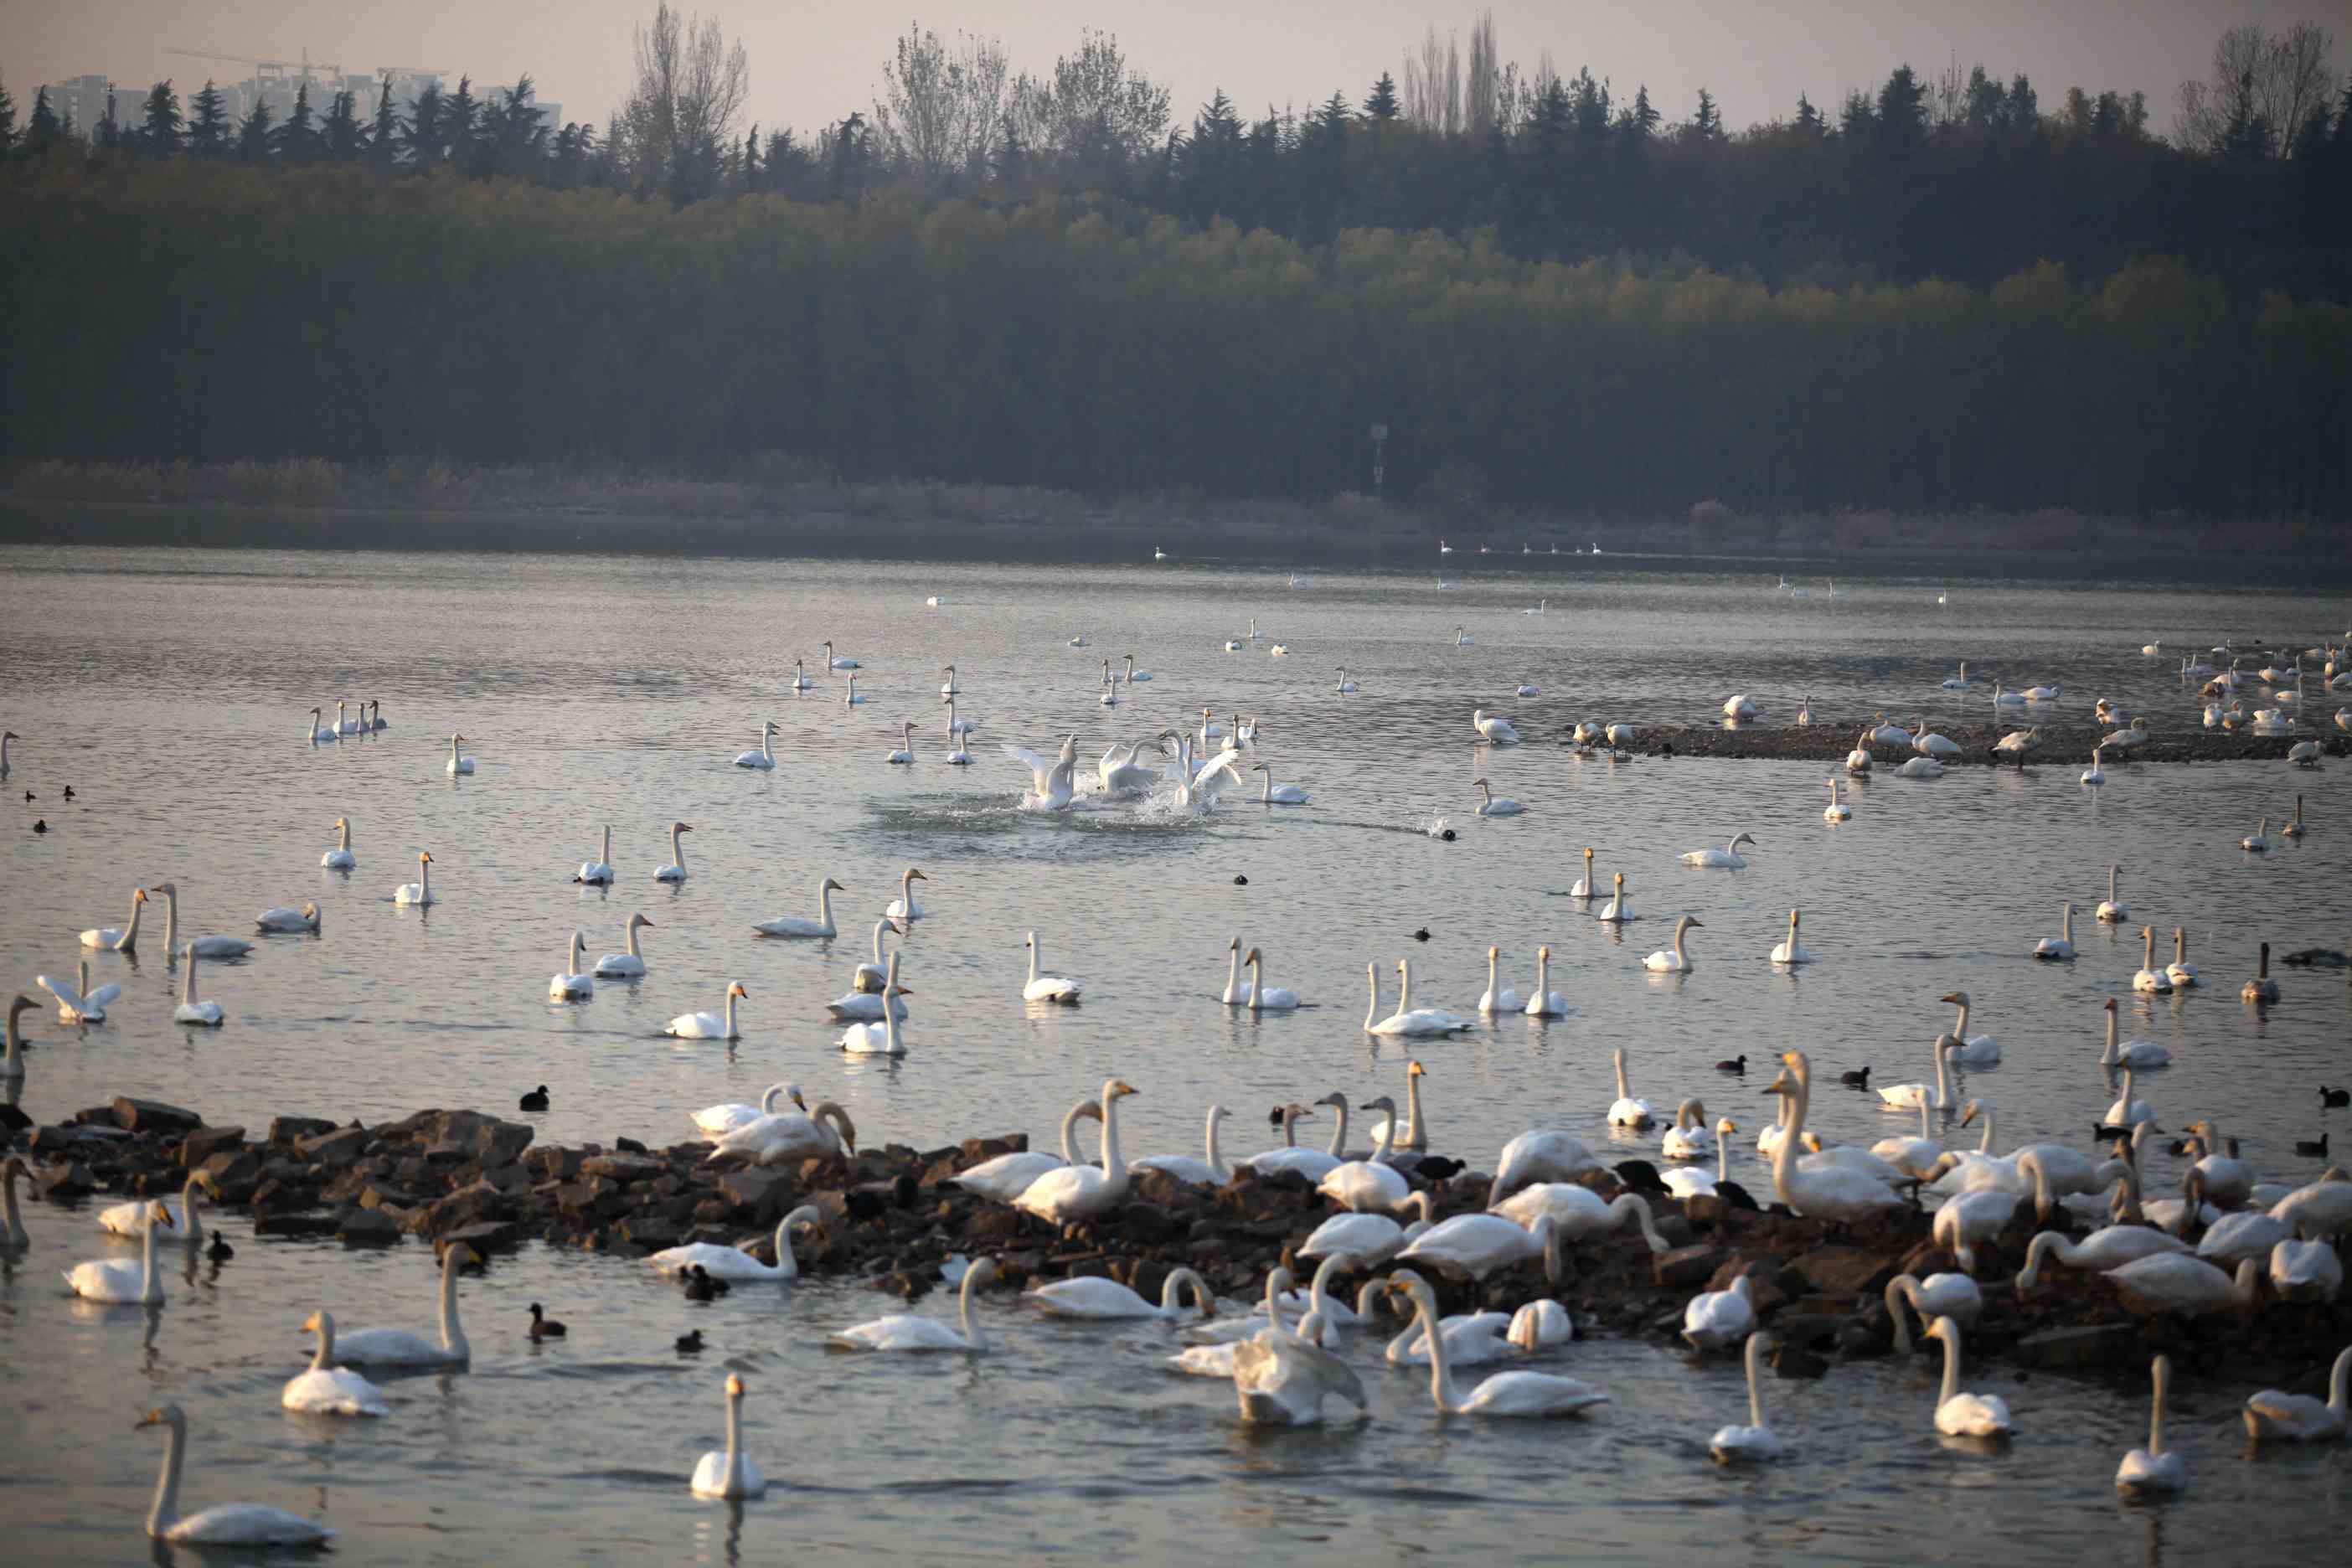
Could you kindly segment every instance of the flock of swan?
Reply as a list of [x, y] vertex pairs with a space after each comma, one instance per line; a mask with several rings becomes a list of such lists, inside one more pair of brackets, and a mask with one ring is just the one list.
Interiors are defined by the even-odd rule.
[[[1575, 1415], [1608, 1403], [1607, 1392], [1571, 1375], [1513, 1367], [1463, 1391], [1455, 1369], [1555, 1352], [1575, 1331], [1556, 1300], [1444, 1319], [1424, 1270], [1476, 1280], [1531, 1263], [1559, 1282], [1571, 1244], [1628, 1224], [1664, 1249], [1641, 1195], [1606, 1202], [1577, 1181], [1601, 1163], [1572, 1132], [1532, 1127], [1500, 1150], [1487, 1209], [1434, 1223], [1425, 1179], [1449, 1163], [1430, 1155], [1421, 1061], [1409, 1063], [1405, 1109], [1381, 1096], [1370, 1150], [1349, 1151], [1347, 1096], [1282, 1109], [1282, 1146], [1227, 1163], [1219, 1135], [1228, 1108], [1208, 1106], [1204, 1155], [1125, 1156], [1118, 1106], [1137, 1090], [1116, 1078], [1064, 1118], [1061, 1152], [1005, 1155], [962, 1174], [962, 1187], [1064, 1229], [1111, 1215], [1143, 1172], [1213, 1184], [1240, 1167], [1303, 1173], [1336, 1210], [1296, 1251], [1318, 1264], [1307, 1289], [1277, 1268], [1254, 1311], [1216, 1302], [1190, 1270], [1173, 1271], [1157, 1304], [1106, 1279], [1056, 1280], [1024, 1298], [1045, 1319], [1156, 1318], [1196, 1342], [1168, 1359], [1176, 1372], [1229, 1379], [1244, 1422], [1312, 1424], [1332, 1399], [1369, 1412], [1367, 1388], [1343, 1352], [1389, 1309], [1407, 1325], [1380, 1352], [1390, 1364], [1427, 1366], [1438, 1412], [1486, 1419]], [[1906, 1308], [1945, 1358], [1932, 1425], [1948, 1436], [2008, 1436], [2015, 1422], [2003, 1400], [1961, 1389], [1962, 1336], [1982, 1309], [1975, 1251], [2027, 1210], [2044, 1222], [2068, 1198], [2110, 1205], [2115, 1222], [2080, 1239], [2053, 1229], [2034, 1236], [2014, 1289], [2028, 1293], [2052, 1264], [2100, 1270], [2152, 1310], [2201, 1314], [2250, 1305], [2262, 1279], [2283, 1300], [2334, 1300], [2342, 1279], [2336, 1242], [2352, 1228], [2352, 1184], [2339, 1170], [2296, 1187], [2263, 1182], [2207, 1118], [2191, 1125], [2191, 1164], [2179, 1202], [2142, 1200], [2137, 1154], [2155, 1121], [2135, 1078], [2168, 1065], [2163, 1047], [2118, 1040], [2115, 1002], [2106, 1003], [2102, 1069], [2122, 1074], [2119, 1096], [2095, 1122], [2114, 1157], [2094, 1162], [2058, 1143], [1998, 1152], [1991, 1108], [1958, 1100], [1949, 1068], [1999, 1061], [2000, 1044], [1970, 1030], [1971, 996], [1953, 991], [1957, 1020], [1931, 1047], [1932, 1080], [1871, 1086], [1868, 1066], [1843, 1077], [1894, 1110], [1919, 1113], [1919, 1131], [1862, 1147], [1825, 1144], [1807, 1129], [1815, 1079], [1807, 1053], [1790, 1051], [1767, 1092], [1781, 1108], [1757, 1140], [1774, 1196], [1800, 1215], [1857, 1225], [1906, 1209], [1922, 1188], [1939, 1196], [1933, 1230], [1961, 1272], [1898, 1278], [1886, 1291], [1900, 1349], [1911, 1346]], [[1205, 812], [1258, 772], [1264, 806], [1306, 805], [1305, 790], [1276, 784], [1254, 721], [1202, 710], [1198, 727], [1118, 743], [1082, 777], [1073, 733], [1050, 752], [1003, 747], [1029, 773], [1025, 809], [1064, 811], [1084, 795]], [[464, 1247], [443, 1258], [436, 1337], [388, 1328], [341, 1331], [324, 1309], [305, 1320], [314, 1354], [280, 1394], [286, 1409], [370, 1419], [392, 1414], [368, 1368], [468, 1365], [457, 1295]], [[856, 1131], [844, 1110], [780, 1083], [756, 1105], [716, 1104], [690, 1115], [714, 1155], [765, 1165], [855, 1151]], [[846, 1053], [898, 1057], [907, 1050], [904, 948], [885, 952], [885, 936], [927, 918], [908, 867], [832, 1012]], [[149, 1532], [170, 1541], [304, 1545], [332, 1533], [303, 1517], [250, 1503], [178, 1511], [188, 1421], [169, 1404], [144, 1417], [169, 1436]], [[1695, 1350], [1745, 1354], [1748, 1418], [1715, 1433], [1709, 1449], [1722, 1462], [1777, 1460], [1786, 1445], [1766, 1418], [1758, 1369], [1766, 1344], [1745, 1279], [1689, 1302], [1683, 1332]], [[1487, 986], [1473, 1010], [1414, 1005], [1411, 962], [1397, 960], [1397, 1004], [1384, 1013], [1378, 963], [1368, 963], [1367, 1035], [1443, 1041], [1497, 1015], [1563, 1016], [1544, 945], [1526, 996], [1506, 984], [1499, 946], [1489, 946]], [[193, 1180], [179, 1203], [119, 1204], [100, 1216], [104, 1233], [138, 1242], [141, 1260], [92, 1259], [64, 1276], [77, 1296], [160, 1308], [157, 1247], [200, 1245], [199, 1192]], [[2295, 724], [2310, 657], [2331, 689], [2352, 682], [2332, 644], [2258, 676], [2183, 660], [2182, 680], [2202, 680], [2210, 726]], [[197, 994], [198, 963], [245, 959], [255, 939], [181, 933], [179, 888], [169, 880], [133, 889], [125, 925], [81, 931], [85, 951], [134, 952], [147, 904], [162, 900], [166, 958], [184, 966], [175, 1023], [217, 1027], [225, 1010]], [[974, 1297], [995, 1279], [993, 1260], [956, 1260], [957, 1322], [901, 1312], [839, 1328], [827, 1342], [843, 1352], [983, 1353], [992, 1346]], [[1677, 1200], [1730, 1193], [1733, 1124], [1686, 1096], [1660, 1133], [1661, 1189]], [[650, 1266], [703, 1290], [796, 1279], [794, 1238], [824, 1219], [803, 1206], [775, 1227], [772, 1265], [738, 1247], [697, 1244], [655, 1254]], [[2336, 1360], [2327, 1400], [2265, 1390], [2245, 1402], [2245, 1427], [2256, 1441], [2342, 1436], [2352, 1348]], [[629, 916], [621, 950], [588, 963], [585, 936], [573, 930], [546, 994], [553, 1005], [593, 998], [597, 982], [645, 977], [644, 915]], [[742, 1500], [768, 1486], [743, 1437], [744, 1380], [726, 1378], [726, 1448], [703, 1454], [688, 1482], [695, 1495]], [[2115, 1484], [2133, 1491], [2179, 1490], [2186, 1469], [2162, 1439], [2168, 1363], [2155, 1360], [2149, 1442], [2124, 1457]], [[1265, 952], [1231, 941], [1223, 1005], [1260, 1014], [1299, 1008], [1298, 992], [1265, 984]], [[104, 1022], [122, 987], [93, 984], [86, 960], [72, 979], [39, 975], [63, 1025]], [[1868, 773], [1875, 747], [1898, 746], [1932, 770], [1958, 743], [1883, 718], [1859, 740], [1848, 772]], [[677, 1038], [738, 1040], [747, 988], [730, 980], [717, 1011], [678, 1014], [662, 1031]], [[2133, 989], [2160, 992], [2202, 984], [2177, 927], [2173, 963], [2158, 968], [2150, 924]], [[761, 939], [839, 936], [830, 877], [817, 883], [814, 912], [756, 922]], [[1028, 931], [1024, 1002], [1076, 1005], [1083, 983], [1046, 972], [1038, 931]], [[1666, 1119], [1631, 1091], [1627, 1052], [1619, 1048], [1607, 1124], [1647, 1135]], [[314, 745], [388, 730], [376, 702], [327, 724], [315, 708], [304, 738]], [[1741, 871], [1759, 842], [1746, 831], [1678, 858], [1695, 870]], [[1645, 971], [1687, 975], [1697, 918], [1684, 912]], [[316, 902], [262, 910], [255, 936], [319, 932]], [[943, 668], [949, 763], [969, 763], [956, 667]], [[1468, 720], [1482, 750], [1521, 744], [1519, 725], [1480, 706]], [[2146, 721], [2117, 716], [2086, 773], [2146, 740]], [[1583, 723], [1570, 738], [1585, 753], [1631, 745], [1631, 725]], [[433, 853], [422, 849], [395, 904], [434, 907]], [[773, 771], [780, 726], [768, 720], [732, 766]], [[2015, 691], [1995, 683], [1996, 715], [2056, 703], [2058, 686]], [[1328, 1150], [1299, 1147], [1295, 1129], [1327, 1104], [1338, 1111]], [[6, 1162], [5, 1245], [27, 1247], [14, 1193], [24, 1165]], [[614, 884], [611, 827], [572, 880]], [[653, 880], [681, 883], [690, 876], [680, 820]], [[1948, 1148], [1936, 1137], [1937, 1117], [1984, 1125], [1978, 1149]], [[2035, 959], [2074, 962], [2072, 900]], [[355, 871], [351, 819], [339, 816], [323, 868]], [[856, 707], [858, 663], [824, 644], [824, 667]], [[2230, 705], [2244, 679], [2271, 681], [2271, 706], [2245, 718]], [[9, 1007], [4, 1078], [21, 1083], [20, 996]], [[1153, 677], [1103, 661], [1102, 704]], [[1794, 909], [1772, 964], [1811, 963]], [[1612, 872], [1598, 920], [1631, 920], [1623, 871]], [[1477, 816], [1524, 814], [1480, 775]], [[1591, 905], [1603, 890], [1589, 847], [1572, 896]], [[1074, 1128], [1088, 1118], [1100, 1124], [1099, 1162], [1081, 1160]], [[446, 773], [477, 775], [462, 733], [449, 735]], [[2114, 866], [2098, 921], [2127, 921]], [[915, 724], [904, 721], [887, 764], [914, 763]], [[2266, 946], [2245, 1000], [2274, 1000]], [[1352, 1306], [1328, 1290], [1341, 1272], [1369, 1274]], [[1759, 705], [1745, 693], [1723, 704], [1727, 720], [1754, 721]], [[1832, 778], [1828, 821], [1852, 817]], [[533, 1306], [534, 1337], [563, 1332]], [[2266, 818], [2242, 847], [2270, 848]], [[792, 689], [814, 684], [797, 659]], [[2304, 832], [2300, 796], [2285, 834]]]

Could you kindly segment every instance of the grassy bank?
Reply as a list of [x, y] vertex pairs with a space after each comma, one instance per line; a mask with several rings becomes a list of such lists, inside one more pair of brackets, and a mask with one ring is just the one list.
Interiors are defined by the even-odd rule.
[[2107, 517], [2053, 508], [2026, 512], [1904, 513], [1870, 510], [1747, 515], [1708, 500], [1675, 513], [1603, 514], [1484, 506], [1474, 498], [1394, 502], [1347, 493], [1318, 502], [1211, 500], [1189, 491], [1099, 499], [1045, 489], [902, 480], [842, 483], [781, 456], [751, 459], [723, 473], [686, 474], [530, 464], [478, 467], [416, 458], [359, 466], [313, 458], [210, 465], [34, 461], [15, 466], [0, 491], [0, 537], [21, 542], [71, 535], [95, 542], [272, 546], [641, 550], [759, 553], [905, 552], [946, 556], [1061, 552], [1075, 559], [1131, 559], [1162, 546], [1172, 554], [1391, 564], [1445, 537], [1465, 571], [1481, 545], [1501, 557], [1571, 552], [1597, 542], [1608, 553], [1831, 561], [1848, 556], [1943, 561], [1998, 554], [2011, 572], [2057, 560], [2100, 563], [2109, 576], [2210, 557], [2216, 544], [2259, 538], [2267, 560], [2307, 551], [2321, 575], [2340, 575], [2342, 522], [2331, 520]]

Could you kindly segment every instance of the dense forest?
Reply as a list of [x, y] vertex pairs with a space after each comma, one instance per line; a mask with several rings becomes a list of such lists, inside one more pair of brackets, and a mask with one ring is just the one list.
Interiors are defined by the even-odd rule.
[[2048, 113], [2025, 76], [1892, 74], [1879, 91], [1734, 134], [1707, 94], [1682, 125], [1586, 72], [1519, 74], [1476, 32], [1466, 78], [1435, 43], [1360, 98], [1247, 122], [1221, 97], [1169, 133], [1166, 98], [1097, 35], [1044, 78], [1014, 77], [982, 47], [909, 30], [876, 105], [805, 139], [739, 129], [742, 53], [665, 9], [639, 41], [640, 89], [607, 130], [539, 125], [528, 92], [478, 100], [468, 84], [362, 122], [343, 99], [275, 124], [228, 124], [209, 88], [184, 112], [168, 82], [78, 142], [39, 99], [26, 122], [0, 93], [0, 440], [13, 458], [583, 459], [701, 469], [781, 452], [852, 478], [904, 475], [1075, 488], [1317, 497], [1370, 488], [1370, 426], [1386, 425], [1390, 493], [1582, 510], [1881, 507], [2343, 512], [2352, 495], [2352, 87], [2254, 65], [2188, 95], [2175, 141], [2151, 135], [2143, 99], [2072, 90]]

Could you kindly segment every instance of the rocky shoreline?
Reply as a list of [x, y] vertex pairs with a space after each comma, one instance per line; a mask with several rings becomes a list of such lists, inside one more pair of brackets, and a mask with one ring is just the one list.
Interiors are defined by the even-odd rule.
[[[410, 1237], [494, 1256], [534, 1240], [635, 1259], [684, 1242], [740, 1243], [767, 1262], [774, 1226], [793, 1206], [814, 1205], [826, 1221], [796, 1255], [804, 1272], [857, 1279], [910, 1301], [935, 1287], [950, 1256], [988, 1252], [998, 1259], [1000, 1289], [1081, 1275], [1113, 1278], [1156, 1300], [1171, 1268], [1193, 1268], [1221, 1297], [1255, 1299], [1267, 1272], [1335, 1211], [1301, 1175], [1242, 1172], [1214, 1189], [1142, 1173], [1117, 1214], [1071, 1235], [952, 1185], [955, 1173], [1028, 1143], [1021, 1133], [921, 1151], [898, 1144], [764, 1169], [711, 1163], [708, 1143], [537, 1145], [532, 1126], [471, 1110], [430, 1110], [373, 1127], [281, 1115], [257, 1139], [175, 1106], [125, 1097], [30, 1132], [28, 1163], [37, 1196], [69, 1205], [100, 1194], [167, 1196], [194, 1177], [215, 1208], [250, 1214], [256, 1234], [385, 1247]], [[1924, 1212], [1835, 1240], [1824, 1224], [1717, 1196], [1672, 1201], [1639, 1160], [1584, 1178], [1603, 1195], [1642, 1189], [1669, 1250], [1654, 1256], [1627, 1229], [1576, 1247], [1571, 1278], [1553, 1290], [1537, 1265], [1490, 1277], [1484, 1289], [1435, 1279], [1444, 1310], [1509, 1306], [1549, 1293], [1569, 1305], [1583, 1329], [1674, 1341], [1689, 1297], [1748, 1275], [1757, 1312], [1779, 1342], [1773, 1363], [1781, 1376], [1820, 1376], [1839, 1360], [1886, 1354], [1892, 1335], [1882, 1291], [1893, 1276], [1957, 1269], [1949, 1254], [1932, 1245]], [[2193, 1318], [2140, 1315], [2103, 1276], [2053, 1268], [2026, 1301], [2009, 1287], [2032, 1228], [2025, 1222], [1983, 1248], [1985, 1313], [1968, 1337], [1971, 1359], [2008, 1363], [2021, 1380], [2037, 1370], [2143, 1374], [2151, 1353], [2167, 1352], [2181, 1373], [2229, 1385], [2322, 1388], [2328, 1363], [2352, 1334], [2352, 1306], [2263, 1300], [2253, 1310]], [[1468, 1172], [1429, 1185], [1438, 1219], [1483, 1208], [1490, 1178]]]
[[[1841, 770], [1858, 733], [1874, 721], [1866, 718], [1820, 720], [1804, 728], [1760, 723], [1640, 727], [1637, 744], [1652, 755], [1738, 759], [1820, 761]], [[2158, 730], [2139, 747], [2105, 753], [2103, 765], [2111, 771], [2147, 763], [2284, 762], [2289, 749], [2300, 740], [2316, 739], [2325, 758], [2352, 757], [2352, 734], [2307, 730], [2283, 736], [2194, 730], [2173, 734]], [[2024, 767], [2084, 767], [2107, 730], [2095, 726], [2042, 724], [2042, 745], [2025, 760]], [[1997, 758], [1991, 748], [2002, 733], [2024, 727], [2011, 722], [2004, 725], [1937, 725], [1933, 729], [1964, 748], [1960, 754], [1941, 759], [1947, 766], [1978, 765], [2014, 767], [2012, 760]], [[1913, 754], [1889, 744], [1873, 747], [1876, 771], [1888, 771]]]

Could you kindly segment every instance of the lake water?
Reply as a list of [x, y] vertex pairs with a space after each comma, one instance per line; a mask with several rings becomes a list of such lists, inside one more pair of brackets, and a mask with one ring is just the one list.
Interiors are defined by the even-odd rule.
[[[1654, 1103], [1698, 1093], [1742, 1123], [1734, 1164], [1752, 1182], [1763, 1077], [1719, 1078], [1715, 1059], [1805, 1047], [1820, 1067], [1919, 1079], [1958, 987], [2007, 1059], [1966, 1079], [2010, 1142], [2080, 1136], [2113, 1096], [2095, 1064], [2105, 997], [2179, 1065], [2138, 1088], [2168, 1129], [2210, 1115], [2268, 1174], [2309, 1179], [2293, 1143], [2327, 1128], [2313, 1088], [2345, 1075], [2352, 999], [2342, 971], [2280, 971], [2284, 1001], [2259, 1014], [2236, 999], [2258, 943], [2342, 946], [2352, 913], [2346, 769], [2110, 764], [2104, 790], [2079, 786], [2080, 760], [1858, 786], [1850, 823], [1824, 824], [1822, 763], [1577, 761], [1553, 744], [1576, 720], [1703, 722], [1736, 690], [1786, 723], [1801, 697], [1842, 727], [1880, 710], [1953, 724], [1989, 714], [1991, 679], [2063, 682], [2070, 718], [2105, 694], [2174, 730], [2198, 721], [2168, 652], [2340, 637], [2352, 615], [2342, 595], [1853, 578], [1793, 600], [1765, 577], [1494, 560], [1406, 576], [906, 563], [19, 550], [0, 552], [12, 773], [0, 952], [12, 989], [73, 967], [80, 928], [121, 923], [132, 887], [176, 879], [187, 933], [247, 933], [258, 909], [317, 900], [325, 929], [198, 972], [225, 1028], [176, 1029], [159, 922], [140, 960], [95, 955], [96, 978], [127, 986], [108, 1024], [75, 1035], [37, 1014], [25, 1107], [45, 1121], [128, 1092], [260, 1130], [273, 1112], [381, 1120], [433, 1105], [499, 1110], [545, 1081], [541, 1140], [678, 1139], [689, 1110], [788, 1079], [849, 1108], [864, 1142], [933, 1145], [1020, 1129], [1045, 1144], [1065, 1106], [1121, 1075], [1128, 1152], [1196, 1152], [1206, 1102], [1230, 1104], [1229, 1154], [1264, 1147], [1268, 1104], [1402, 1091], [1406, 1051], [1361, 1033], [1365, 963], [1413, 958], [1416, 1004], [1472, 1007], [1494, 942], [1522, 992], [1544, 942], [1571, 1014], [1417, 1046], [1434, 1146], [1478, 1165], [1532, 1122], [1601, 1139], [1615, 1045]], [[2346, 1451], [2244, 1455], [2234, 1386], [2177, 1389], [2170, 1440], [2189, 1457], [2192, 1492], [2160, 1510], [2118, 1505], [2109, 1478], [2146, 1427], [2146, 1390], [1975, 1370], [2017, 1410], [2021, 1436], [1991, 1455], [1937, 1438], [1932, 1364], [1860, 1363], [1767, 1391], [1790, 1458], [1762, 1475], [1717, 1472], [1705, 1437], [1745, 1411], [1739, 1371], [1622, 1341], [1580, 1342], [1543, 1363], [1605, 1384], [1615, 1401], [1588, 1420], [1519, 1426], [1433, 1418], [1423, 1378], [1365, 1365], [1376, 1418], [1273, 1435], [1244, 1430], [1228, 1385], [1164, 1374], [1168, 1330], [1049, 1326], [991, 1299], [996, 1354], [978, 1363], [827, 1354], [823, 1334], [897, 1304], [840, 1281], [688, 1305], [641, 1265], [529, 1247], [463, 1286], [474, 1370], [395, 1384], [391, 1419], [335, 1425], [280, 1410], [308, 1312], [429, 1329], [432, 1255], [257, 1240], [230, 1215], [235, 1260], [179, 1279], [160, 1318], [74, 1302], [57, 1270], [109, 1251], [89, 1215], [30, 1205], [31, 1251], [0, 1265], [0, 1349], [17, 1419], [0, 1492], [14, 1561], [132, 1562], [162, 1443], [131, 1421], [167, 1398], [194, 1424], [184, 1507], [259, 1500], [324, 1517], [350, 1559], [406, 1563], [763, 1562], [864, 1552], [964, 1562], [1528, 1555], [1676, 1563], [1737, 1541], [1752, 1561], [1879, 1562], [1957, 1539], [2018, 1563], [2072, 1563], [2085, 1538], [2152, 1563], [2202, 1552], [2255, 1514], [2311, 1540], [2347, 1523]], [[1080, 749], [1198, 723], [1202, 704], [1259, 721], [1259, 755], [1312, 802], [1272, 810], [1237, 799], [1202, 817], [1084, 801], [1066, 815], [1024, 814], [1003, 743]], [[913, 1007], [902, 1063], [845, 1060], [824, 1014], [909, 864], [930, 914], [900, 946]], [[2205, 990], [2135, 996], [2137, 935], [2089, 922], [2114, 859], [2136, 920], [2188, 927]], [[772, 1490], [739, 1511], [689, 1498], [685, 1475], [721, 1434], [725, 1369], [746, 1375], [748, 1442]], [[604, 952], [642, 910], [650, 974], [571, 1008], [543, 999], [574, 927]], [[1215, 1002], [1234, 935], [1318, 1007], [1255, 1023]], [[718, 1005], [730, 979], [749, 989], [737, 1047], [658, 1038], [664, 1018]], [[1565, 895], [1589, 844], [1643, 918], [1619, 933]], [[813, 910], [824, 877], [845, 883], [835, 942], [759, 941], [751, 921]], [[825, 638], [859, 661], [864, 707], [785, 686]], [[1024, 931], [1087, 991], [1076, 1011], [1024, 1006]], [[388, 732], [310, 746], [306, 709], [380, 697]], [[1823, 1135], [1864, 1142], [1908, 1123], [1854, 1096], [1823, 1096]], [[943, 766], [940, 666], [954, 661], [975, 765]], [[2254, 858], [2236, 841], [2302, 792], [2310, 835]], [[2028, 961], [2067, 896], [2083, 907], [2074, 965]], [[1701, 919], [1687, 977], [1642, 971], [1685, 910]], [[1473, 705], [1516, 715], [1531, 743], [1474, 755]], [[1686, 870], [1674, 857], [1748, 830], [1747, 871]], [[1765, 962], [1796, 904], [1817, 964], [1791, 975]], [[608, 891], [569, 883], [609, 822], [621, 881]], [[1100, 659], [1132, 652], [1155, 679], [1097, 704]], [[441, 903], [424, 916], [390, 902], [423, 849]], [[692, 823], [683, 886], [655, 885], [671, 820]], [[783, 729], [772, 773], [730, 766], [771, 717]], [[1481, 822], [1470, 784], [1481, 772], [1528, 815]], [[320, 870], [337, 816], [352, 821], [357, 872]], [[524, 1338], [530, 1300], [572, 1325], [560, 1346]], [[886, 766], [902, 717], [917, 724], [916, 766]], [[670, 1341], [698, 1324], [713, 1349], [684, 1362]], [[1965, 698], [1937, 685], [1965, 658], [1979, 683]], [[479, 772], [443, 775], [452, 730]]]

